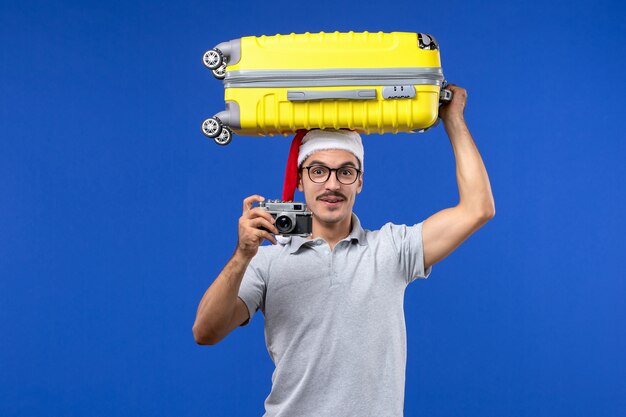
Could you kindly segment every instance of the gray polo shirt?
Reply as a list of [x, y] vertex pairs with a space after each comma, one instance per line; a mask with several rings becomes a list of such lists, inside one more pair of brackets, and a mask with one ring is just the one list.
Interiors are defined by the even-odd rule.
[[251, 318], [259, 308], [265, 316], [265, 338], [268, 351], [275, 367], [272, 377], [272, 389], [265, 402], [265, 416], [315, 417], [370, 416], [403, 416], [406, 358], [406, 331], [403, 306], [405, 287], [416, 278], [428, 278], [432, 268], [424, 271], [422, 235], [422, 223], [411, 226], [387, 224], [377, 231], [364, 230], [353, 213], [351, 234], [331, 249], [325, 241], [293, 237], [285, 243], [261, 247], [246, 271], [238, 294], [248, 307]]

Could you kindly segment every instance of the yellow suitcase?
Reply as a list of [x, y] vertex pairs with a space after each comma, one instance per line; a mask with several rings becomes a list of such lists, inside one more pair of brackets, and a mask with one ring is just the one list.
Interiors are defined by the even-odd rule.
[[254, 37], [245, 37], [221, 43], [204, 54], [203, 62], [224, 85], [226, 109], [203, 122], [201, 131], [220, 145], [229, 144], [233, 133], [250, 136], [289, 135], [300, 129], [329, 128], [348, 128], [365, 134], [374, 133], [423, 131], [437, 123], [439, 102], [451, 99], [451, 93], [444, 89], [445, 82], [440, 63], [439, 46], [432, 36], [420, 33], [397, 32], [327, 33], [310, 33]]

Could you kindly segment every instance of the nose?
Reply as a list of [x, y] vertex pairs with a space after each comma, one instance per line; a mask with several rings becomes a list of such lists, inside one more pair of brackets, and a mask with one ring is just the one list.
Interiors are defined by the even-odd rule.
[[341, 185], [342, 184], [338, 181], [337, 177], [333, 171], [325, 184], [325, 188], [329, 190], [333, 190], [335, 191], [339, 189]]

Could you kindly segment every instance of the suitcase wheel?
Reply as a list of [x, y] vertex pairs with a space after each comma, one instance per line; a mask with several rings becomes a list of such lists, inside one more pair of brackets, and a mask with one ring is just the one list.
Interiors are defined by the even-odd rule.
[[223, 130], [223, 126], [220, 120], [216, 117], [212, 117], [205, 120], [202, 124], [201, 128], [203, 133], [208, 137], [213, 139], [218, 137]]
[[213, 75], [218, 79], [222, 80], [225, 78], [227, 63], [228, 62], [227, 58], [223, 56], [222, 59], [222, 64], [217, 68], [212, 70]]
[[224, 62], [219, 68], [212, 70], [213, 75], [217, 78], [217, 79], [222, 80], [225, 78], [226, 70], [226, 65]]
[[226, 126], [225, 125], [222, 129], [222, 130], [218, 136], [214, 138], [215, 143], [219, 145], [224, 146], [230, 143], [232, 139], [232, 132], [230, 128]]
[[420, 49], [429, 50], [439, 50], [439, 46], [435, 38], [431, 35], [423, 33], [418, 33], [418, 41], [419, 47]]
[[203, 57], [203, 62], [206, 67], [212, 70], [214, 70], [218, 68], [222, 65], [223, 61], [223, 55], [219, 49], [215, 48], [214, 49], [206, 51]]

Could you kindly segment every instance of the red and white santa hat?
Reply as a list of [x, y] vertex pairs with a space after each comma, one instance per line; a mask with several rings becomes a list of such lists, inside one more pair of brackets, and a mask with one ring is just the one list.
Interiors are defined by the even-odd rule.
[[345, 150], [351, 152], [359, 160], [361, 172], [364, 168], [364, 150], [361, 137], [357, 132], [345, 129], [339, 130], [326, 130], [317, 129], [309, 131], [303, 130], [298, 130], [292, 142], [287, 162], [283, 192], [282, 201], [292, 201], [297, 187], [299, 167], [309, 156], [318, 151], [327, 150]]

